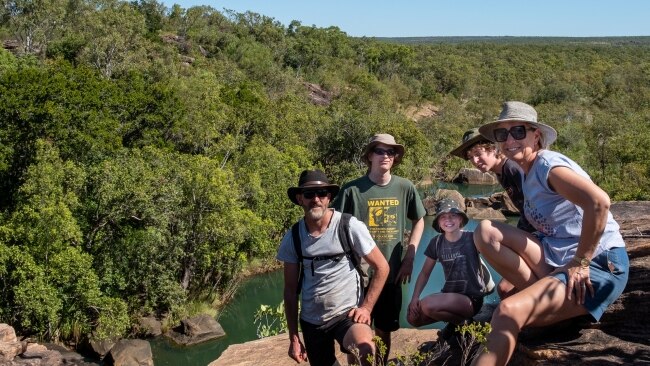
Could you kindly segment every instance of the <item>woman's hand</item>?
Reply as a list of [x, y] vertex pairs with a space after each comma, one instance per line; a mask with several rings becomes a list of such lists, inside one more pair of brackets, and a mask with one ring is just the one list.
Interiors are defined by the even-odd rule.
[[572, 261], [554, 272], [565, 272], [567, 275], [567, 299], [571, 300], [573, 292], [575, 288], [576, 302], [583, 305], [588, 291], [593, 298], [594, 294], [594, 290], [590, 278], [590, 271], [589, 267], [584, 267]]

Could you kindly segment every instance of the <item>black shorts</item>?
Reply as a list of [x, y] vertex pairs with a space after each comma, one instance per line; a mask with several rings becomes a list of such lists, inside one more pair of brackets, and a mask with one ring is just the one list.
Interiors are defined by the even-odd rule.
[[336, 360], [335, 354], [334, 341], [337, 341], [342, 352], [351, 353], [343, 347], [343, 340], [349, 329], [355, 324], [353, 320], [347, 316], [347, 311], [329, 321], [323, 325], [315, 325], [300, 319], [300, 323], [306, 350], [310, 365], [317, 366], [331, 366]]
[[399, 320], [402, 302], [402, 285], [387, 281], [374, 307], [371, 315], [375, 328], [385, 332], [392, 332], [399, 329]]

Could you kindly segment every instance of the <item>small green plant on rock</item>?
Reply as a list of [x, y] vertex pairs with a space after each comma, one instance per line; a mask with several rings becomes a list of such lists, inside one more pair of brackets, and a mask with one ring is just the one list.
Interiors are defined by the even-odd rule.
[[264, 304], [260, 305], [260, 307], [256, 312], [254, 316], [254, 323], [256, 324], [257, 328], [256, 334], [258, 338], [263, 338], [277, 335], [288, 331], [287, 323], [284, 311], [284, 302], [282, 301], [275, 307]]
[[487, 337], [491, 331], [491, 325], [487, 323], [471, 322], [473, 323], [464, 324], [457, 326], [456, 330], [461, 334], [460, 346], [462, 351], [462, 360], [461, 364], [466, 364], [477, 356], [481, 351], [487, 351], [486, 347]]
[[[384, 359], [386, 354], [387, 348], [380, 337], [374, 336], [373, 340], [376, 346], [376, 355], [369, 355], [367, 360], [369, 364], [377, 366], [427, 366], [434, 365], [434, 361], [439, 362], [435, 364], [443, 366], [446, 364], [446, 360], [439, 364], [442, 355], [449, 350], [449, 345], [444, 342], [437, 342], [431, 348], [424, 350], [420, 349], [406, 355], [398, 355], [395, 360], [390, 360], [384, 365]], [[357, 349], [352, 349], [351, 351], [354, 356], [356, 356], [357, 364], [360, 364], [359, 353]]]

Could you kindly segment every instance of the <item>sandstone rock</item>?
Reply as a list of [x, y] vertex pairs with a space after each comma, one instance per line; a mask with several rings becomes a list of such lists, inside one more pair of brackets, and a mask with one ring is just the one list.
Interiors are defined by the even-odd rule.
[[437, 189], [433, 196], [427, 197], [422, 201], [428, 216], [435, 216], [435, 211], [437, 202], [445, 198], [452, 198], [460, 204], [461, 209], [466, 210], [465, 199], [458, 191], [454, 190], [442, 189]]
[[439, 113], [439, 107], [436, 106], [430, 103], [425, 103], [425, 104], [407, 107], [404, 111], [404, 114], [410, 119], [417, 122], [423, 119], [437, 116]]
[[489, 199], [492, 203], [491, 207], [502, 212], [505, 215], [519, 215], [521, 214], [508, 195], [504, 192], [498, 192], [491, 195]]
[[24, 352], [20, 355], [18, 360], [14, 360], [18, 365], [23, 364], [36, 364], [42, 366], [62, 366], [64, 363], [63, 358], [60, 352], [53, 350], [49, 350], [46, 346], [34, 343], [29, 343]]
[[494, 220], [505, 221], [506, 219], [503, 213], [492, 208], [483, 208], [467, 207], [466, 214], [472, 219], [477, 220], [481, 220], [485, 219]]
[[97, 366], [98, 364], [93, 362], [89, 362], [85, 360], [84, 356], [70, 349], [58, 344], [50, 343], [46, 343], [42, 345], [44, 345], [48, 350], [53, 351], [60, 353], [64, 364], [66, 365], [85, 366]]
[[219, 323], [211, 316], [207, 314], [202, 314], [181, 321], [181, 325], [171, 330], [168, 333], [164, 334], [175, 342], [182, 345], [191, 345], [199, 343], [224, 336], [225, 332]]
[[90, 353], [97, 355], [97, 357], [101, 359], [101, 358], [105, 357], [116, 343], [119, 340], [115, 338], [108, 338], [101, 340], [93, 340], [89, 341], [88, 348]]
[[12, 360], [18, 355], [22, 352], [23, 348], [20, 342], [15, 341], [13, 342], [0, 342], [0, 364], [3, 364]]
[[498, 180], [495, 174], [488, 172], [483, 172], [475, 168], [461, 168], [456, 176], [452, 180], [452, 182], [457, 183], [463, 183], [481, 185], [494, 185], [499, 184]]
[[[284, 333], [279, 335], [249, 342], [242, 344], [233, 345], [229, 346], [219, 358], [207, 366], [231, 366], [235, 365], [244, 366], [284, 366], [296, 363], [287, 356], [289, 343], [288, 334]], [[421, 330], [413, 329], [401, 329], [393, 333], [393, 345], [389, 359], [395, 360], [397, 356], [415, 353], [420, 345], [437, 340], [438, 329], [425, 329]], [[340, 365], [347, 365], [346, 357], [336, 346], [336, 354]]]
[[307, 82], [304, 82], [303, 85], [308, 89], [309, 93], [309, 98], [312, 103], [316, 105], [324, 106], [328, 106], [330, 104], [333, 97], [333, 93], [328, 91], [324, 89], [319, 85]]
[[1, 325], [0, 323], [0, 342], [5, 342], [9, 343], [18, 341], [15, 332], [14, 328], [7, 324], [2, 323]]
[[151, 351], [151, 347], [148, 341], [135, 339], [133, 340], [128, 340], [122, 339], [115, 344], [104, 360], [104, 365], [111, 366], [153, 366], [153, 356]]
[[138, 333], [145, 337], [156, 337], [162, 335], [162, 329], [161, 322], [154, 317], [143, 317], [139, 319], [138, 328]]

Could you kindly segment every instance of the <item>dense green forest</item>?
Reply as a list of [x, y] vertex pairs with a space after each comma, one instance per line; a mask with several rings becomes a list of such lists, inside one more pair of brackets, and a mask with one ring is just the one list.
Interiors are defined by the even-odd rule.
[[[138, 316], [152, 314], [172, 322], [192, 311], [197, 303], [217, 306], [232, 293], [244, 268], [257, 261], [272, 260], [282, 234], [301, 213], [286, 197], [286, 188], [295, 184], [301, 169], [323, 167], [340, 184], [366, 171], [358, 156], [367, 139], [376, 132], [389, 132], [407, 146], [407, 156], [396, 172], [417, 182], [450, 178], [466, 162], [446, 156], [467, 129], [496, 118], [504, 100], [520, 100], [536, 106], [541, 120], [557, 128], [560, 137], [553, 147], [575, 159], [614, 200], [650, 199], [650, 48], [646, 39], [614, 42], [547, 42], [503, 41], [408, 43], [349, 37], [337, 27], [319, 28], [295, 22], [285, 25], [261, 14], [219, 11], [206, 6], [170, 9], [153, 0], [127, 2], [110, 0], [4, 0], [0, 22], [0, 127], [0, 321], [13, 325], [21, 334], [66, 341], [130, 334]], [[415, 119], [410, 111], [426, 106], [433, 112]], [[324, 98], [309, 96], [314, 90]]]

